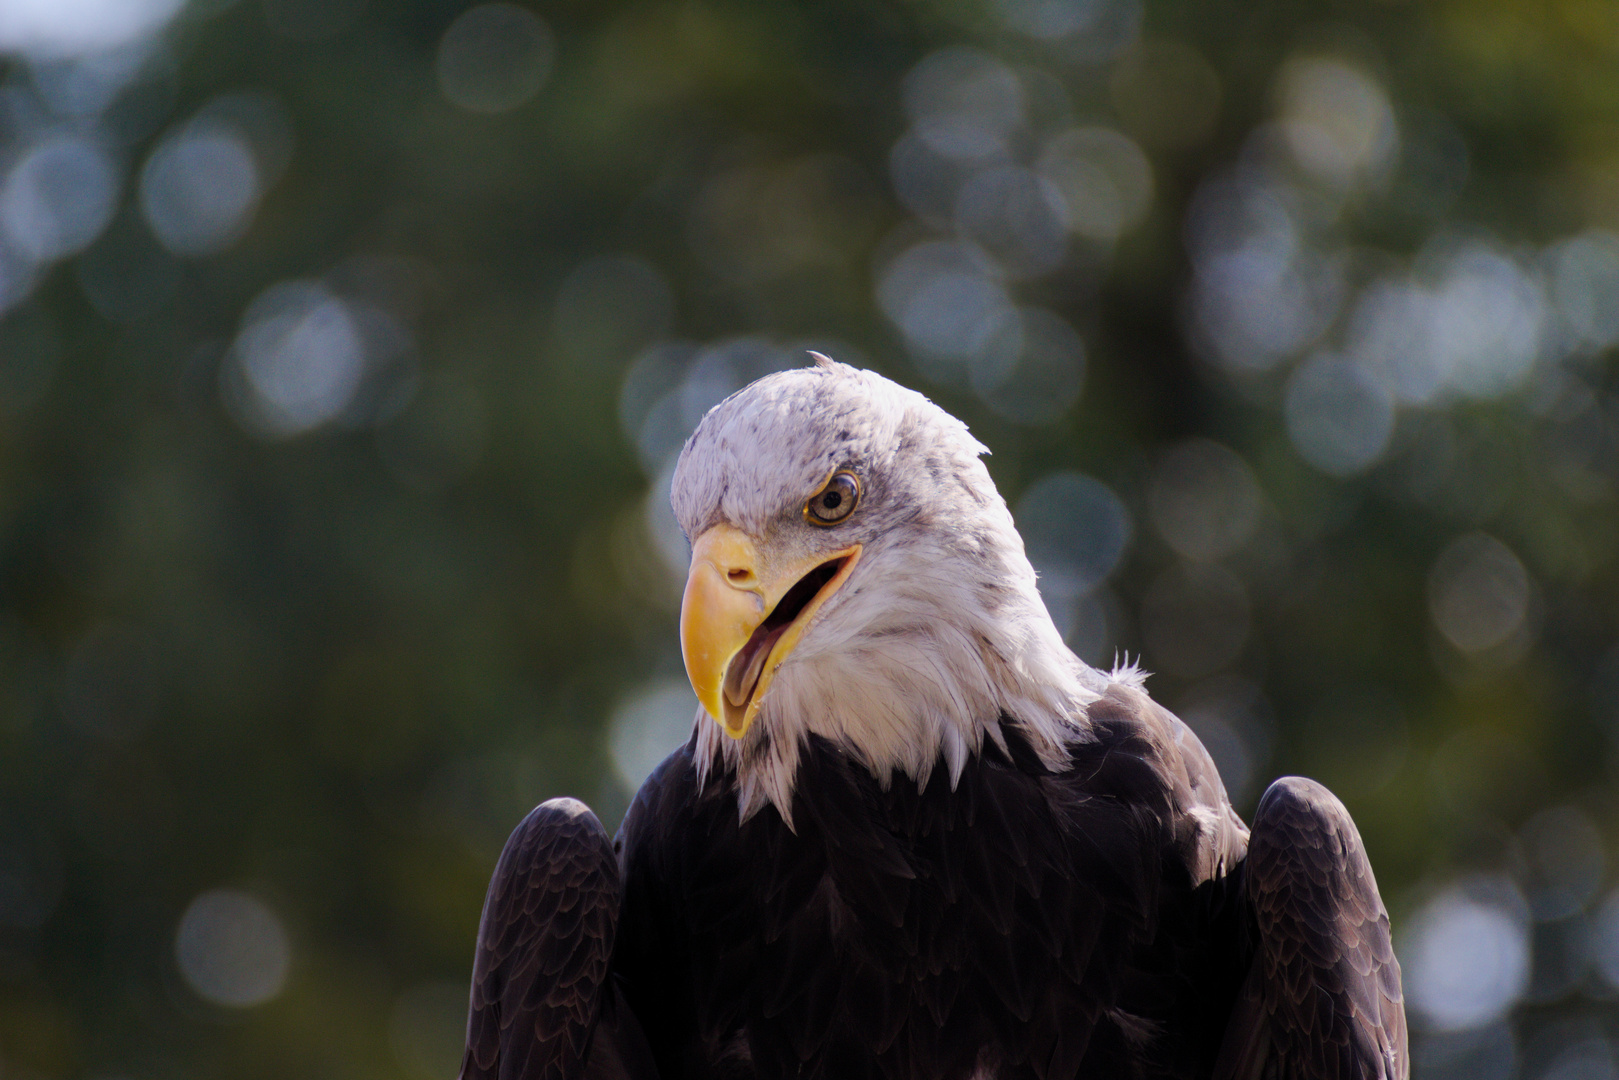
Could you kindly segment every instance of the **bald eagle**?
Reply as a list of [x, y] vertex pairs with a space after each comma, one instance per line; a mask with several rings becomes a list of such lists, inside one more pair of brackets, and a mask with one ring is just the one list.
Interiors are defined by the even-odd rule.
[[763, 377], [711, 409], [682, 449], [672, 483], [672, 506], [693, 550], [679, 626], [686, 669], [701, 705], [692, 733], [644, 782], [614, 840], [581, 802], [544, 802], [513, 832], [490, 883], [476, 950], [462, 1079], [962, 1080], [1406, 1078], [1409, 1065], [1401, 983], [1386, 916], [1359, 834], [1340, 801], [1312, 780], [1281, 778], [1262, 796], [1251, 831], [1233, 809], [1212, 760], [1191, 730], [1147, 695], [1134, 668], [1100, 673], [1068, 651], [1042, 603], [1021, 539], [965, 425], [919, 394], [872, 373], [818, 358], [817, 365]]

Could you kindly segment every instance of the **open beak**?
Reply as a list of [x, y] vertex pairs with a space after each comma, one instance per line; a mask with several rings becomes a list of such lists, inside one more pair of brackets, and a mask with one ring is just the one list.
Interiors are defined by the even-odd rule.
[[701, 704], [729, 735], [740, 740], [751, 724], [779, 666], [791, 652], [825, 600], [843, 585], [861, 555], [861, 545], [787, 565], [768, 565], [747, 533], [722, 523], [704, 532], [696, 541], [681, 610], [681, 642], [687, 674]]

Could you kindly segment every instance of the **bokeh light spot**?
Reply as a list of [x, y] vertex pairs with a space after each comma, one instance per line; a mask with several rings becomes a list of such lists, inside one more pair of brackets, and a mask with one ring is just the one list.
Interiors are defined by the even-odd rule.
[[1038, 162], [1038, 174], [1051, 183], [1062, 198], [1069, 228], [1076, 234], [1097, 241], [1110, 243], [1141, 220], [1151, 205], [1153, 193], [1152, 169], [1146, 156], [1132, 140], [1103, 126], [1071, 129], [1048, 140]]
[[932, 226], [945, 229], [953, 224], [958, 190], [971, 171], [969, 166], [943, 154], [912, 130], [903, 135], [889, 153], [889, 175], [900, 202], [914, 214]]
[[1335, 319], [1346, 289], [1341, 257], [1311, 247], [1296, 215], [1294, 192], [1271, 179], [1241, 170], [1204, 184], [1195, 196], [1186, 219], [1187, 242], [1194, 268], [1192, 312], [1201, 341], [1219, 364], [1236, 374], [1266, 371], [1315, 342]]
[[33, 56], [29, 65], [33, 86], [52, 112], [65, 117], [92, 119], [105, 112], [124, 90], [141, 80], [156, 49], [152, 39], [137, 38], [123, 44], [86, 54], [51, 57]]
[[955, 219], [960, 231], [995, 256], [1003, 266], [1022, 275], [1035, 276], [1055, 270], [1064, 260], [1068, 227], [1067, 209], [1055, 185], [1042, 176], [1020, 166], [1006, 165], [980, 170], [962, 185], [956, 200]]
[[[1043, 477], [1028, 488], [1018, 502], [1014, 514], [1029, 559], [1039, 575], [1039, 588], [1048, 608], [1055, 610], [1068, 608], [1107, 578], [1115, 569], [1131, 539], [1133, 527], [1130, 515], [1120, 498], [1101, 482], [1074, 472], [1058, 472]], [[1073, 622], [1064, 614], [1058, 624]]]
[[184, 0], [8, 0], [0, 5], [0, 52], [21, 51], [48, 59], [110, 50], [158, 29], [178, 12]]
[[1555, 246], [1548, 254], [1554, 300], [1563, 324], [1582, 350], [1598, 352], [1619, 343], [1619, 236], [1606, 230], [1593, 229]]
[[220, 251], [238, 239], [250, 223], [261, 189], [254, 153], [233, 124], [199, 119], [168, 133], [150, 155], [140, 175], [141, 207], [155, 235], [165, 247], [177, 255], [198, 256]]
[[977, 247], [950, 241], [927, 241], [905, 250], [884, 269], [877, 284], [878, 302], [889, 319], [899, 328], [921, 369], [936, 381], [961, 383], [970, 359], [983, 352], [1013, 309], [995, 263]]
[[906, 77], [903, 88], [903, 104], [919, 136], [938, 153], [957, 160], [979, 160], [1005, 151], [1010, 137], [1024, 122], [1024, 92], [1015, 74], [998, 60], [981, 51], [965, 47], [951, 47], [927, 56]]
[[627, 792], [635, 792], [661, 761], [685, 742], [690, 734], [699, 705], [689, 683], [684, 677], [670, 677], [652, 683], [623, 701], [614, 711], [610, 724], [611, 755], [614, 767]]
[[1531, 912], [1537, 920], [1560, 920], [1580, 912], [1594, 899], [1604, 879], [1606, 864], [1603, 837], [1589, 817], [1577, 808], [1564, 805], [1539, 811], [1525, 823], [1519, 834], [1524, 861], [1524, 886]]
[[1546, 316], [1545, 303], [1540, 288], [1510, 257], [1480, 245], [1467, 245], [1450, 259], [1434, 300], [1433, 342], [1440, 343], [1450, 357], [1445, 365], [1458, 391], [1476, 397], [1495, 396], [1515, 386], [1525, 378], [1538, 355]]
[[514, 4], [501, 2], [481, 4], [464, 11], [447, 29], [439, 44], [436, 66], [440, 89], [449, 101], [473, 113], [494, 114], [508, 111], [532, 99], [544, 85], [554, 59], [555, 43], [551, 30], [535, 13]]
[[1347, 352], [1363, 370], [1376, 372], [1378, 381], [1395, 400], [1408, 404], [1429, 404], [1447, 389], [1451, 374], [1447, 349], [1436, 339], [1431, 292], [1413, 282], [1397, 279], [1376, 281], [1363, 290], [1349, 319]]
[[1503, 1015], [1527, 988], [1530, 969], [1530, 945], [1520, 897], [1509, 883], [1499, 879], [1483, 879], [1447, 890], [1428, 902], [1410, 921], [1401, 953], [1404, 982], [1409, 1002], [1429, 1025], [1441, 1031], [1477, 1028]]
[[1372, 283], [1363, 292], [1349, 321], [1347, 352], [1354, 362], [1398, 402], [1430, 405], [1459, 393], [1477, 397], [1493, 397], [1523, 382], [1539, 355], [1548, 319], [1542, 288], [1512, 259], [1484, 245], [1470, 242], [1455, 251], [1425, 259], [1429, 272], [1419, 278], [1386, 278]]
[[1527, 614], [1531, 588], [1527, 571], [1514, 553], [1498, 540], [1483, 533], [1471, 533], [1454, 540], [1437, 558], [1429, 574], [1428, 590], [1430, 611], [1436, 626], [1455, 647], [1467, 653], [1479, 652], [1503, 644], [1520, 628]]
[[1343, 188], [1384, 175], [1394, 162], [1398, 149], [1398, 132], [1391, 105], [1381, 85], [1361, 69], [1334, 58], [1309, 57], [1292, 60], [1283, 67], [1278, 89], [1284, 135], [1298, 163], [1318, 179]]
[[646, 476], [656, 476], [679, 449], [706, 412], [730, 394], [755, 379], [797, 364], [804, 354], [791, 354], [763, 338], [738, 336], [700, 349], [685, 343], [661, 343], [644, 350], [630, 366], [620, 398], [620, 420], [628, 437], [636, 444]]
[[1050, 424], [1065, 415], [1079, 398], [1085, 374], [1085, 347], [1079, 335], [1064, 319], [1044, 309], [1024, 308], [1009, 314], [981, 352], [970, 361], [970, 382], [977, 395], [998, 414], [1019, 424], [1034, 425]]
[[1291, 375], [1285, 392], [1284, 415], [1289, 436], [1302, 457], [1321, 471], [1336, 476], [1348, 476], [1365, 470], [1382, 456], [1392, 432], [1394, 417], [1393, 404], [1385, 390], [1359, 367], [1331, 353], [1318, 353], [1301, 364]]
[[16, 161], [0, 185], [0, 229], [13, 245], [36, 260], [54, 260], [88, 247], [108, 224], [115, 209], [119, 185], [119, 176], [108, 154], [92, 140], [78, 135], [53, 137], [31, 148]]
[[347, 304], [317, 281], [297, 280], [271, 286], [250, 304], [226, 367], [227, 399], [249, 427], [270, 435], [289, 436], [308, 431], [338, 416], [349, 405], [360, 385], [365, 361], [361, 330]]
[[180, 970], [187, 984], [201, 997], [216, 1004], [240, 1008], [262, 1005], [276, 997], [283, 989], [290, 967], [291, 953], [288, 938], [279, 918], [265, 902], [250, 894], [232, 889], [217, 889], [202, 893], [190, 904], [180, 921], [176, 937], [176, 953]]

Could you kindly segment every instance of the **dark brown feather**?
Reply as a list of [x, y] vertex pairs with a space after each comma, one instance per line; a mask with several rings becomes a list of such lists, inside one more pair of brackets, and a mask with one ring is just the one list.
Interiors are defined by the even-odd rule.
[[1344, 805], [1318, 782], [1290, 776], [1275, 782], [1266, 792], [1256, 813], [1243, 874], [1243, 895], [1250, 913], [1249, 931], [1256, 945], [1249, 972], [1235, 1007], [1215, 1080], [1407, 1080], [1409, 1062], [1399, 967], [1392, 948], [1388, 920], [1360, 837]]
[[980, 1075], [1027, 1080], [1207, 1076], [1241, 975], [1237, 908], [1226, 880], [1242, 857], [1245, 835], [1205, 751], [1186, 727], [1133, 687], [1118, 685], [1091, 710], [1094, 738], [1075, 741], [1067, 768], [1048, 769], [1012, 718], [1001, 718], [1006, 752], [989, 740], [953, 785], [942, 761], [922, 787], [900, 776], [885, 784], [833, 743], [812, 737], [801, 754], [791, 830], [771, 807], [739, 821], [734, 778], [719, 761], [702, 789], [690, 745], [662, 764], [636, 798], [621, 832], [625, 855], [625, 905], [617, 963], [665, 1077], [824, 1077], [830, 1080], [957, 1080]]
[[1134, 687], [1116, 684], [1089, 708], [1089, 736], [1075, 740], [1063, 769], [1047, 767], [1012, 717], [1000, 717], [1004, 746], [989, 740], [953, 783], [942, 761], [922, 786], [899, 776], [883, 782], [836, 744], [812, 736], [802, 748], [791, 829], [771, 806], [742, 821], [734, 776], [717, 758], [702, 785], [692, 743], [676, 752], [642, 786], [614, 845], [581, 803], [546, 803], [513, 834], [493, 879], [480, 933], [463, 1080], [786, 1080], [1079, 1080], [1204, 1080], [1406, 1080], [1405, 1021], [1387, 919], [1356, 831], [1338, 800], [1310, 781], [1280, 780], [1262, 801], [1251, 843], [1204, 748], [1183, 724]]
[[621, 899], [620, 871], [612, 844], [595, 814], [575, 799], [552, 799], [533, 810], [510, 836], [492, 878], [481, 919], [471, 987], [466, 1048], [459, 1078], [463, 1080], [649, 1080], [656, 1077], [638, 1025], [609, 974]]

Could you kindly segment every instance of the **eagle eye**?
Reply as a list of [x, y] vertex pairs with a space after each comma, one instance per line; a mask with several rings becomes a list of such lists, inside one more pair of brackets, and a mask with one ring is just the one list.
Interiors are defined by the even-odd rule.
[[860, 482], [854, 474], [846, 470], [839, 470], [832, 475], [824, 486], [807, 501], [804, 511], [805, 519], [812, 524], [820, 526], [830, 526], [838, 524], [848, 518], [858, 503], [861, 491]]

